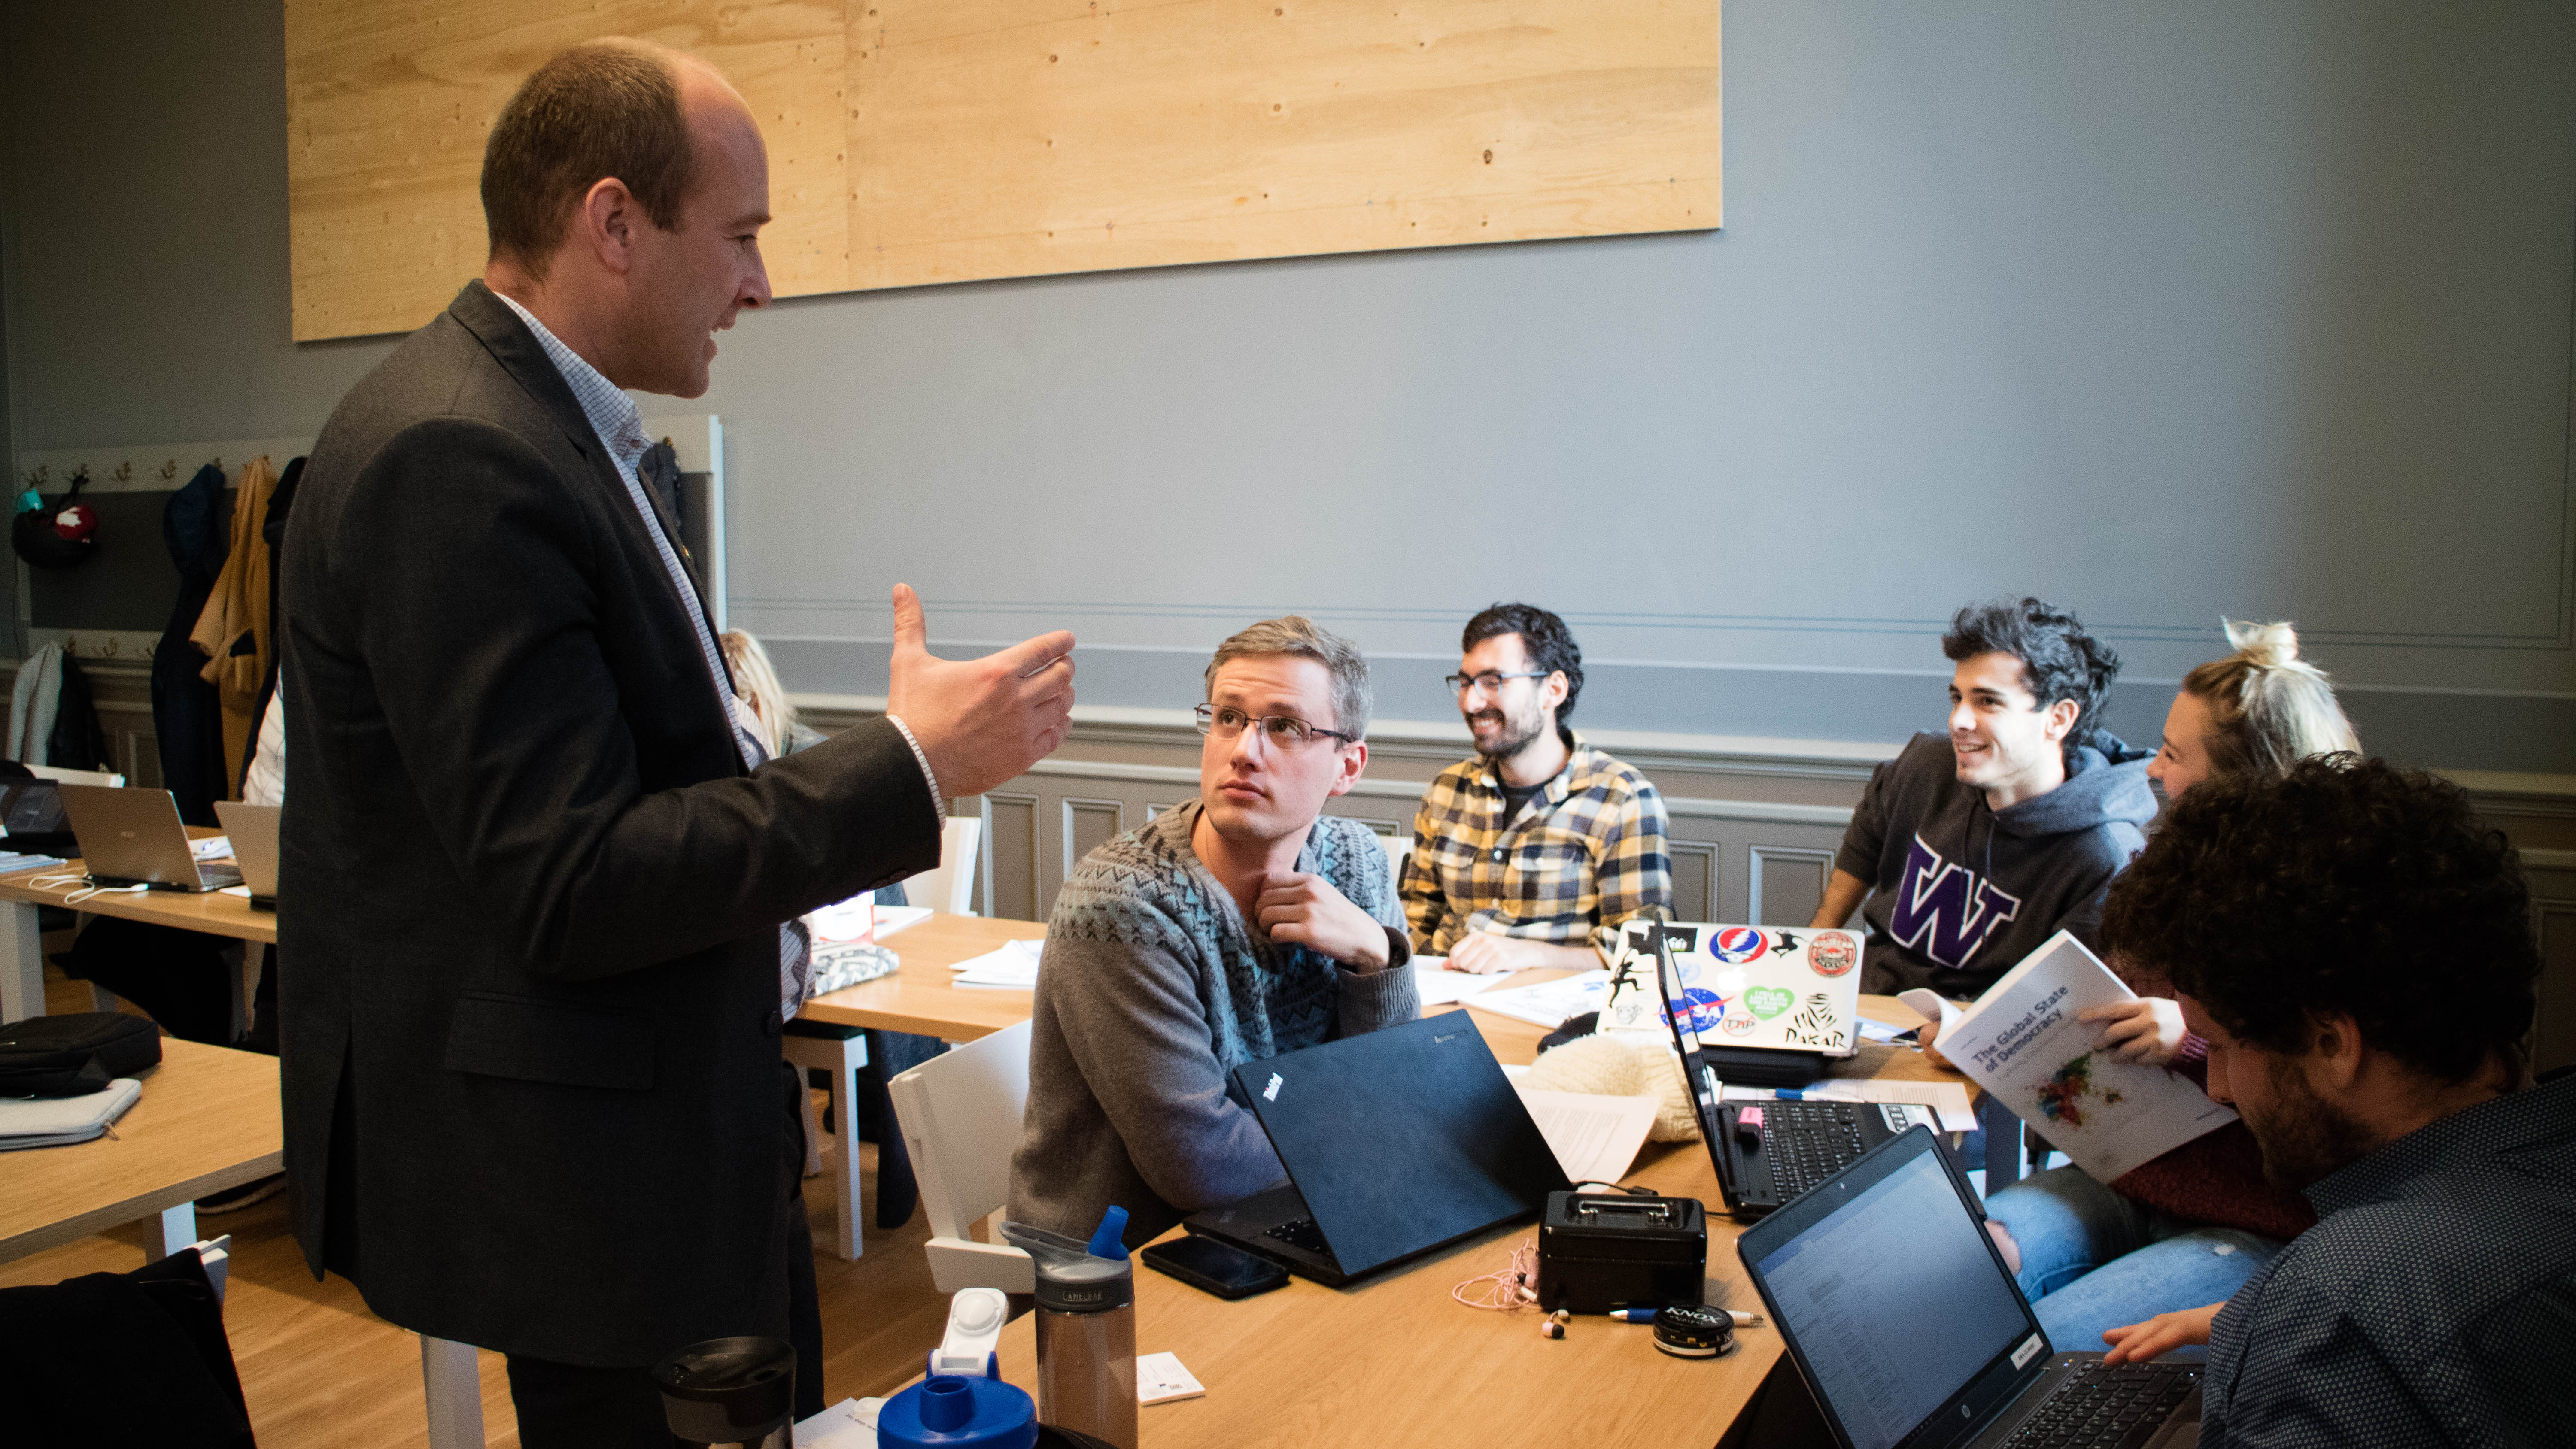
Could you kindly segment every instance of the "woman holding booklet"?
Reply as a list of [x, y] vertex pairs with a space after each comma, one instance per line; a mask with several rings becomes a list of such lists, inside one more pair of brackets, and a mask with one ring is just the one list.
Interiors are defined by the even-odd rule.
[[[2230, 1122], [2104, 1184], [2071, 1167], [2049, 1170], [1989, 1196], [1989, 1228], [2057, 1348], [2077, 1351], [2108, 1342], [2116, 1358], [2150, 1358], [2169, 1350], [2204, 1345], [2215, 1309], [2290, 1240], [2316, 1220], [2304, 1197], [2266, 1182], [2256, 1144], [2243, 1124]], [[2171, 801], [2206, 779], [2249, 772], [2283, 773], [2304, 757], [2360, 749], [2324, 673], [2298, 658], [2296, 636], [2288, 623], [2252, 625], [2223, 621], [2232, 655], [2191, 670], [2172, 704], [2149, 775]], [[2103, 1046], [2125, 1060], [2170, 1068], [2204, 1083], [2206, 1043], [2186, 1033], [2166, 982], [2130, 977], [2138, 1000], [2081, 1012], [2080, 1019], [2103, 1024]]]

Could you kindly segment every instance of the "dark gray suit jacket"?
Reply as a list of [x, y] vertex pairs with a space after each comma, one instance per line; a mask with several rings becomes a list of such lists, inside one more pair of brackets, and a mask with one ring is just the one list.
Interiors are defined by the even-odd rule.
[[285, 544], [284, 589], [289, 758], [279, 897], [285, 1149], [297, 1232], [311, 1266], [348, 1275], [381, 1317], [424, 1333], [572, 1364], [638, 1366], [700, 1338], [785, 1331], [778, 925], [795, 914], [936, 864], [941, 813], [902, 734], [879, 720], [746, 775], [682, 599], [579, 404], [523, 322], [478, 281], [345, 396], [314, 448]]

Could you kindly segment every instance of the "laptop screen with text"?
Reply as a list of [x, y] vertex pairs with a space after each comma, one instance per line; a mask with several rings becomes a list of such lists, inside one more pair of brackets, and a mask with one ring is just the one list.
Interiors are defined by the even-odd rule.
[[1822, 1394], [1858, 1449], [1884, 1449], [1900, 1441], [2031, 1331], [2022, 1299], [2002, 1272], [1936, 1154], [1923, 1150], [1760, 1260], [1758, 1266], [1787, 1331], [1801, 1349]]

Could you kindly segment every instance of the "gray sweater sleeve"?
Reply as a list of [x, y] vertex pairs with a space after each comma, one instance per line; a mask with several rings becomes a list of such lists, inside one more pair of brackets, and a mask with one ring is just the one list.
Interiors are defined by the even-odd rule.
[[1116, 1133], [1137, 1175], [1158, 1196], [1184, 1212], [1246, 1198], [1281, 1180], [1285, 1174], [1257, 1120], [1226, 1097], [1226, 1076], [1212, 1048], [1207, 1010], [1200, 1002], [1195, 971], [1168, 946], [1182, 934], [1149, 905], [1137, 901], [1127, 905], [1142, 918], [1124, 940], [1048, 939], [1038, 988], [1050, 1004], [1071, 1079], [1057, 1081], [1042, 1050], [1032, 1049], [1032, 1097], [1088, 1096]]

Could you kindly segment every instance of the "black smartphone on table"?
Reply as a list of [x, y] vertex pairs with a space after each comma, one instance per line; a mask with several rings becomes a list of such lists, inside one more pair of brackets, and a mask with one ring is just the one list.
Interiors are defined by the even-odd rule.
[[1290, 1276], [1285, 1267], [1213, 1238], [1194, 1236], [1147, 1246], [1141, 1251], [1142, 1260], [1150, 1267], [1220, 1298], [1236, 1300], [1285, 1286]]

